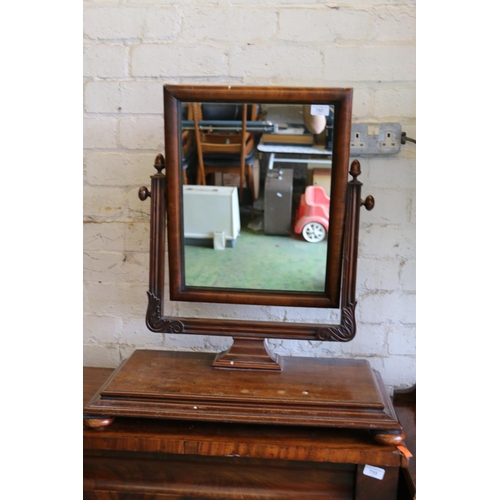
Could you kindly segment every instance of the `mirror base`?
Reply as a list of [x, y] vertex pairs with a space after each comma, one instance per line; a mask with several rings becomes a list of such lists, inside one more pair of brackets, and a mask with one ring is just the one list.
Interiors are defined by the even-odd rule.
[[87, 428], [96, 430], [110, 424], [113, 417], [152, 418], [194, 421], [324, 427], [363, 430], [370, 431], [373, 440], [383, 445], [399, 445], [404, 439], [404, 433], [379, 372], [372, 369], [367, 360], [282, 356], [283, 367], [282, 371], [242, 370], [225, 371], [212, 368], [214, 353], [172, 351], [136, 350], [110, 377], [84, 408], [84, 423]]
[[217, 355], [212, 365], [215, 368], [236, 370], [240, 369], [247, 370], [264, 370], [281, 371], [282, 368], [280, 356], [269, 352], [265, 344], [265, 339], [261, 338], [255, 338], [233, 337], [233, 343], [229, 350], [222, 352]]

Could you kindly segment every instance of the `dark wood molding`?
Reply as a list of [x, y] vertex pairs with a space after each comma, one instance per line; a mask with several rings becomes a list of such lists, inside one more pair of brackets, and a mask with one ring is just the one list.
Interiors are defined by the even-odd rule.
[[[165, 213], [166, 177], [161, 171], [165, 162], [162, 155], [158, 155], [155, 164], [158, 172], [151, 177], [152, 183], [150, 196], [151, 206], [150, 284], [148, 294], [148, 306], [146, 316], [146, 324], [151, 331], [161, 333], [175, 333], [228, 336], [246, 336], [254, 338], [270, 338], [333, 341], [347, 342], [354, 338], [356, 331], [355, 311], [356, 303], [355, 296], [360, 208], [365, 203], [361, 199], [361, 191], [362, 183], [356, 178], [361, 174], [358, 160], [353, 160], [350, 172], [353, 178], [347, 185], [345, 225], [342, 260], [342, 302], [340, 324], [330, 325], [231, 320], [218, 320], [191, 318], [176, 318], [163, 316], [162, 311], [164, 299], [165, 253]], [[175, 268], [170, 270], [171, 279], [178, 279], [180, 260], [175, 260]], [[302, 307], [310, 306], [307, 297], [297, 295]], [[373, 208], [373, 202], [365, 205], [367, 209]], [[236, 290], [227, 291], [228, 299]], [[214, 293], [211, 291], [195, 292], [197, 294]], [[179, 237], [172, 233], [171, 237], [178, 241]], [[181, 252], [182, 248], [175, 245], [176, 251]], [[317, 303], [319, 297], [315, 296], [312, 302]], [[246, 292], [247, 297], [253, 297], [252, 293]], [[140, 188], [140, 194], [144, 192], [144, 188]], [[263, 294], [254, 294], [262, 298]], [[148, 199], [143, 194], [141, 199]]]
[[323, 341], [333, 341], [346, 342], [351, 340], [354, 338], [356, 331], [355, 311], [356, 303], [352, 304], [349, 304], [341, 309], [341, 324], [337, 326], [323, 327], [319, 328], [316, 333], [316, 339]]
[[371, 368], [367, 360], [294, 357], [282, 357], [283, 371], [258, 370], [250, 373], [246, 370], [218, 370], [213, 368], [214, 353], [207, 353], [136, 350], [113, 374], [83, 410], [87, 419], [112, 416], [141, 417], [200, 421], [307, 426], [371, 430], [375, 440], [382, 444], [401, 444], [406, 436], [399, 422], [379, 373]]
[[158, 333], [184, 333], [184, 323], [177, 319], [162, 316], [162, 300], [152, 292], [148, 291], [147, 293], [148, 297], [148, 304], [146, 316], [146, 324], [149, 330]]
[[215, 368], [228, 369], [233, 369], [236, 367], [239, 369], [278, 371], [282, 369], [281, 357], [269, 351], [265, 344], [264, 339], [260, 339], [244, 337], [233, 337], [234, 342], [228, 350], [218, 354], [211, 365]]
[[[171, 86], [165, 85], [164, 91], [165, 132], [166, 158], [159, 154], [155, 161], [156, 174], [151, 177], [151, 193], [143, 186], [139, 191], [140, 200], [151, 199], [150, 278], [146, 324], [153, 332], [267, 338], [313, 340], [346, 342], [354, 338], [356, 331], [355, 311], [356, 303], [355, 295], [360, 208], [363, 204], [368, 209], [373, 208], [373, 196], [361, 201], [361, 182], [356, 178], [361, 174], [359, 161], [353, 161], [350, 170], [353, 179], [348, 183], [349, 144], [352, 103], [352, 89], [260, 87]], [[183, 242], [181, 193], [183, 182], [180, 170], [180, 103], [193, 101], [220, 102], [299, 103], [309, 102], [334, 104], [334, 138], [330, 221], [325, 289], [324, 293], [313, 293], [204, 288], [185, 286], [183, 271]], [[206, 302], [329, 308], [340, 307], [340, 323], [336, 325], [227, 320], [164, 317], [163, 312], [166, 244], [165, 239], [165, 225], [168, 230], [168, 244], [170, 299]]]
[[[235, 342], [229, 350], [216, 356], [212, 353], [137, 350], [117, 369], [84, 409], [86, 422], [89, 427], [104, 427], [114, 417], [148, 418], [195, 421], [357, 429], [369, 430], [380, 445], [400, 445], [405, 436], [379, 373], [371, 368], [366, 360], [303, 357], [276, 357], [268, 352], [264, 343], [265, 338], [347, 342], [355, 336], [356, 283], [360, 210], [374, 208], [373, 196], [361, 200], [360, 163], [356, 159], [348, 170], [352, 89], [227, 88], [222, 100], [220, 88], [171, 87], [165, 86], [165, 135], [167, 156], [157, 155], [155, 162], [156, 173], [151, 178], [151, 191], [144, 187], [139, 190], [140, 200], [151, 199], [150, 271], [146, 323], [152, 332], [226, 336], [234, 337]], [[297, 293], [249, 291], [185, 287], [183, 270], [182, 177], [180, 169], [180, 103], [190, 99], [198, 101], [252, 102], [335, 103], [335, 123], [331, 194], [325, 293]], [[168, 232], [168, 246], [170, 299], [217, 303], [313, 307], [340, 307], [340, 323], [335, 325], [175, 317], [165, 316], [163, 312], [166, 244], [165, 228]]]
[[[412, 464], [413, 459], [407, 459], [395, 446], [374, 443], [368, 431], [330, 428], [237, 424], [176, 420], [117, 418], [113, 425], [99, 431], [89, 428], [83, 429], [83, 499], [107, 499], [131, 497], [138, 499], [190, 497], [228, 499], [249, 497], [269, 500], [279, 498], [303, 500], [331, 499], [410, 500], [415, 497], [408, 490], [403, 475]], [[84, 406], [112, 373], [113, 369], [95, 368], [83, 368]], [[384, 469], [384, 480], [379, 480], [363, 473], [365, 464]]]
[[[342, 267], [342, 249], [346, 207], [346, 195], [348, 178], [352, 105], [353, 89], [337, 88], [264, 87], [246, 87], [185, 86], [165, 85], [164, 91], [165, 141], [167, 190], [168, 246], [170, 299], [176, 301], [192, 301], [199, 302], [300, 307], [335, 308], [340, 307], [340, 286]], [[181, 116], [180, 108], [182, 102], [221, 102], [280, 103], [302, 104], [307, 103], [326, 103], [335, 107], [332, 164], [332, 182], [325, 292], [312, 293], [276, 291], [189, 287], [185, 285], [182, 266], [183, 256], [183, 241], [181, 195], [183, 180], [179, 166], [181, 162], [180, 134]]]

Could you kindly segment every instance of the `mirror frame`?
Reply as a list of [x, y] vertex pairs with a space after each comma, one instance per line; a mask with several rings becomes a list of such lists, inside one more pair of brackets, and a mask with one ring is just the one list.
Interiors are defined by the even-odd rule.
[[[348, 182], [353, 89], [347, 88], [319, 88], [168, 85], [164, 85], [165, 157], [158, 155], [155, 164], [158, 173], [153, 175], [151, 193], [143, 186], [138, 192], [142, 201], [151, 196], [150, 280], [148, 309], [146, 315], [146, 325], [153, 332], [264, 338], [346, 341], [351, 340], [355, 333], [355, 285], [361, 184], [356, 178], [359, 173], [359, 162], [354, 161], [351, 170], [354, 180]], [[331, 196], [325, 288], [324, 292], [306, 292], [188, 287], [184, 285], [183, 260], [184, 236], [183, 228], [182, 197], [183, 179], [181, 169], [181, 106], [183, 102], [203, 102], [281, 104], [326, 104], [334, 106], [334, 117]], [[331, 325], [195, 318], [176, 318], [163, 316], [165, 264], [165, 223], [167, 227], [170, 299], [174, 301], [189, 301], [211, 303], [242, 304], [293, 307], [339, 308], [341, 313], [340, 325]]]
[[[164, 89], [165, 137], [167, 192], [168, 244], [170, 279], [170, 300], [277, 306], [314, 307], [339, 308], [341, 274], [342, 246], [345, 212], [345, 204], [350, 146], [352, 89], [296, 88], [270, 87], [252, 87], [174, 86], [166, 85]], [[183, 264], [184, 260], [184, 237], [182, 211], [182, 200], [181, 149], [180, 145], [181, 123], [180, 106], [182, 102], [196, 102], [298, 104], [328, 104], [334, 106], [334, 117], [332, 159], [332, 178], [327, 260], [325, 274], [325, 292], [304, 292], [272, 290], [233, 289], [190, 287], [185, 285]]]

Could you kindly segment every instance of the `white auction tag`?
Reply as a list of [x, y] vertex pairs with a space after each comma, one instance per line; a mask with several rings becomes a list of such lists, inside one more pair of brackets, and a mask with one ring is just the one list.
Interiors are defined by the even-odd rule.
[[379, 480], [382, 480], [385, 474], [385, 470], [381, 468], [376, 467], [369, 465], [365, 465], [364, 469], [363, 470], [363, 474], [367, 475], [367, 476], [375, 478]]
[[329, 105], [327, 104], [315, 104], [311, 105], [311, 115], [315, 115], [328, 116], [329, 114]]

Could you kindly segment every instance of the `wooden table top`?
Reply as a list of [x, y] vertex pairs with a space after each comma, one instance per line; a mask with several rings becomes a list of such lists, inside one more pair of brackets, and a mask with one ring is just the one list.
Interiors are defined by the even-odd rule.
[[[355, 430], [269, 425], [230, 424], [220, 423], [130, 418], [116, 418], [114, 423], [103, 430], [84, 429], [84, 449], [141, 452], [156, 452], [224, 457], [231, 456], [336, 463], [360, 463], [384, 466], [408, 466], [408, 460], [395, 446], [376, 444], [369, 433], [363, 430]], [[83, 404], [85, 405], [112, 373], [113, 369], [97, 368], [84, 368]]]

